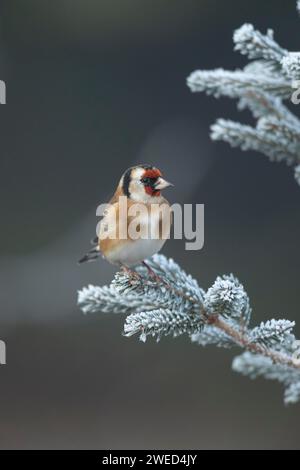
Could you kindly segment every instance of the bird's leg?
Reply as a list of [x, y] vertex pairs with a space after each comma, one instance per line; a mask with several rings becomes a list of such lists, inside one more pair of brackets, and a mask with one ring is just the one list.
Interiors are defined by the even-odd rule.
[[124, 272], [133, 280], [140, 280], [141, 278], [139, 274], [134, 270], [129, 268], [129, 267], [124, 264], [120, 263], [120, 265]]
[[147, 268], [149, 275], [155, 282], [160, 283], [167, 284], [167, 282], [154, 272], [152, 268], [144, 261], [142, 261], [142, 264]]

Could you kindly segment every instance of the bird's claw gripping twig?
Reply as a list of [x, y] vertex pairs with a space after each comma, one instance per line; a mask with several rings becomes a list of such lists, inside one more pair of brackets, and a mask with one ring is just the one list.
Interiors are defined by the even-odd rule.
[[123, 271], [127, 274], [130, 279], [131, 282], [138, 281], [140, 282], [141, 280], [141, 276], [135, 271], [131, 269], [127, 266], [125, 265], [121, 265]]

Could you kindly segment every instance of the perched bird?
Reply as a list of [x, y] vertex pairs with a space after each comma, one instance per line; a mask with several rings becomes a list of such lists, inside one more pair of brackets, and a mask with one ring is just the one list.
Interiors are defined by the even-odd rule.
[[170, 233], [171, 223], [171, 209], [169, 203], [161, 194], [162, 190], [173, 185], [164, 179], [160, 170], [150, 165], [138, 165], [127, 169], [124, 173], [100, 223], [100, 229], [97, 236], [92, 242], [94, 246], [78, 263], [96, 260], [100, 254], [109, 262], [122, 267], [132, 274], [130, 267], [143, 263], [151, 275], [156, 276], [144, 260], [156, 253], [161, 249]]

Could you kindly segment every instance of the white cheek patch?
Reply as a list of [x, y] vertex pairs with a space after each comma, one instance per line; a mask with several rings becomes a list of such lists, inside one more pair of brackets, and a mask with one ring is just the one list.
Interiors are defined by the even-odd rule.
[[132, 180], [129, 187], [130, 195], [131, 199], [139, 201], [141, 201], [143, 200], [145, 195], [146, 195], [144, 185], [138, 180]]
[[145, 171], [143, 168], [136, 168], [132, 170], [132, 174], [131, 175], [132, 179], [138, 180], [139, 181], [142, 177]]

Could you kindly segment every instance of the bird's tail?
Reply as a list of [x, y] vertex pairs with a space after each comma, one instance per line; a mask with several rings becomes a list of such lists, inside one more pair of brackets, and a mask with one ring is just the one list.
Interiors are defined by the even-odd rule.
[[98, 236], [91, 241], [91, 243], [93, 246], [78, 262], [78, 264], [81, 264], [86, 262], [90, 262], [96, 260], [100, 255], [100, 251], [98, 243]]

